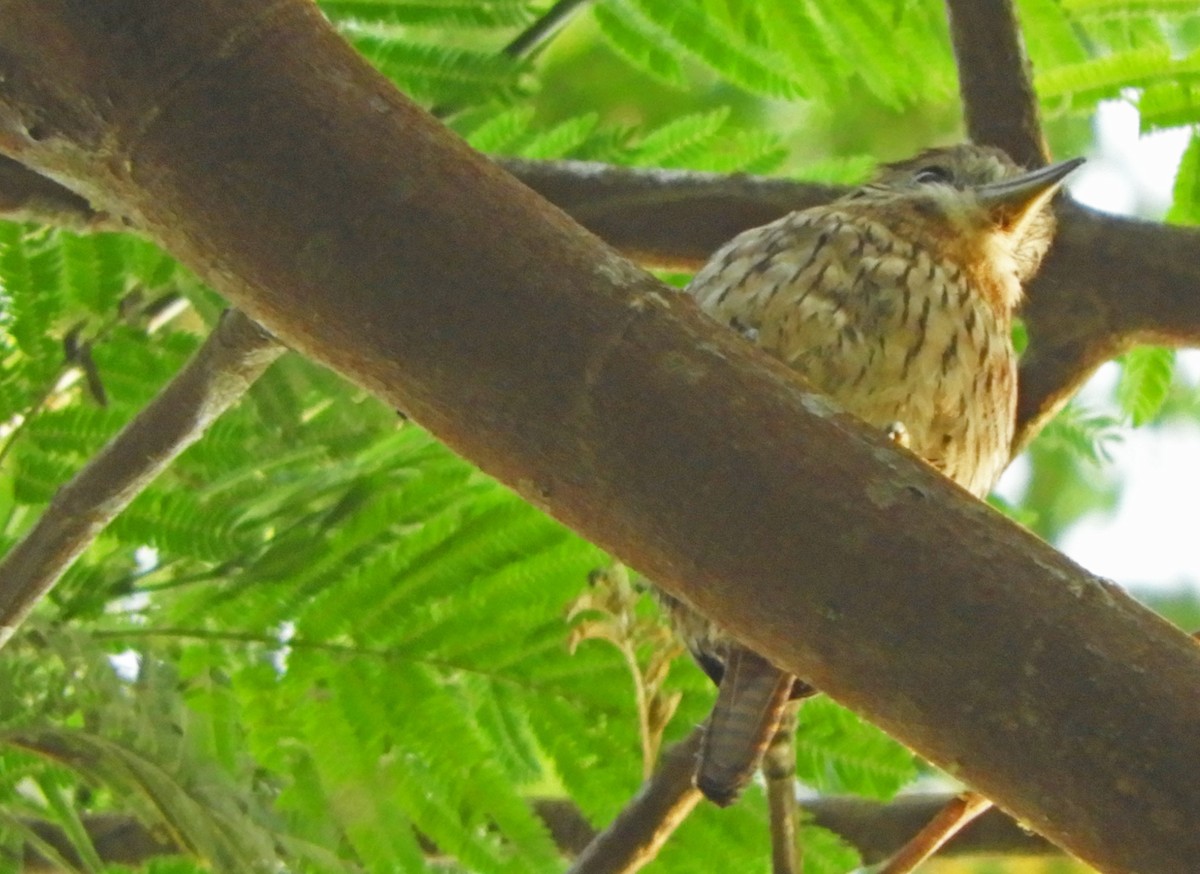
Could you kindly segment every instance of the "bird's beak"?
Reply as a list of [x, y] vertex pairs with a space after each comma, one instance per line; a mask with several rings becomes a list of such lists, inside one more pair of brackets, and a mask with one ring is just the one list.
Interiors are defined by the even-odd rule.
[[1033, 215], [1057, 190], [1068, 174], [1084, 163], [1085, 159], [1075, 158], [1046, 166], [1009, 179], [981, 186], [975, 189], [978, 202], [1004, 225], [1019, 225], [1023, 217]]

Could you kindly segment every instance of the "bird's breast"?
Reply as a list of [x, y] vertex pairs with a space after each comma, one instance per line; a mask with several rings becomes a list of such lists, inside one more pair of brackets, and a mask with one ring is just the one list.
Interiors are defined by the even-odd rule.
[[1016, 379], [1010, 315], [994, 306], [980, 285], [977, 266], [969, 272], [955, 262], [936, 256], [937, 246], [899, 235], [876, 223], [828, 208], [797, 213], [733, 239], [688, 287], [708, 314], [733, 327], [797, 370], [846, 409], [879, 428], [902, 422], [912, 450], [976, 495], [986, 495], [1007, 462], [1015, 415]]

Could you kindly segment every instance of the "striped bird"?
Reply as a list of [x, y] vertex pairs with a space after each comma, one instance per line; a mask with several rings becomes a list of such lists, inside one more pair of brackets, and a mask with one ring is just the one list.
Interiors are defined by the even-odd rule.
[[[1055, 222], [1048, 203], [1066, 175], [1082, 162], [1078, 159], [1023, 173], [998, 149], [961, 145], [926, 151], [912, 160], [883, 167], [873, 181], [827, 205], [795, 212], [765, 226], [741, 233], [718, 251], [687, 287], [704, 311], [796, 369], [843, 408], [879, 428], [979, 498], [987, 495], [1008, 462], [1015, 422], [1016, 358], [1011, 339], [1013, 314], [1052, 240]], [[728, 637], [718, 625], [671, 596], [659, 594], [670, 619], [698, 663], [720, 687], [697, 766], [696, 786], [717, 805], [731, 804], [754, 773], [789, 699], [812, 693], [811, 688]]]

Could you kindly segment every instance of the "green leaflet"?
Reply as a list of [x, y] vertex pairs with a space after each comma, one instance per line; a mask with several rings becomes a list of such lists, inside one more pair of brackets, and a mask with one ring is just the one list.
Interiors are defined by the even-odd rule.
[[1174, 373], [1175, 351], [1160, 347], [1140, 347], [1123, 355], [1120, 360], [1121, 375], [1117, 388], [1117, 401], [1129, 417], [1135, 428], [1153, 422], [1166, 401]]
[[640, 13], [674, 41], [693, 53], [697, 59], [734, 83], [750, 91], [776, 97], [795, 97], [806, 93], [803, 83], [786, 70], [786, 65], [775, 58], [773, 52], [748, 42], [734, 31], [722, 28], [693, 3], [670, 0], [628, 0]]
[[1193, 134], [1176, 173], [1173, 195], [1173, 202], [1167, 216], [1169, 222], [1188, 225], [1200, 224], [1200, 137]]
[[506, 28], [526, 24], [532, 16], [532, 4], [527, 0], [426, 0], [320, 0], [320, 6], [335, 22], [350, 21], [361, 24], [399, 24], [421, 26], [472, 29]]
[[913, 754], [879, 730], [823, 696], [805, 702], [801, 707], [796, 742], [798, 779], [823, 792], [856, 794], [886, 800], [917, 776]]
[[680, 58], [681, 46], [655, 26], [653, 22], [628, 0], [608, 0], [595, 5], [593, 14], [601, 32], [615, 50], [631, 64], [670, 86], [683, 89], [688, 82]]

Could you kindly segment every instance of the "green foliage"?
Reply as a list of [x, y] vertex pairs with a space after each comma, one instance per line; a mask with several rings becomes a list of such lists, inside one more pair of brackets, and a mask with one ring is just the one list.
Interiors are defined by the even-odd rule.
[[1106, 414], [1088, 412], [1071, 402], [1043, 430], [1038, 439], [1045, 451], [1057, 452], [1098, 465], [1111, 460], [1109, 449], [1112, 443], [1120, 439], [1119, 421]]
[[1030, 527], [1048, 541], [1054, 542], [1073, 524], [1090, 513], [1109, 512], [1116, 506], [1119, 490], [1110, 466], [1110, 447], [1121, 438], [1121, 418], [1106, 412], [1093, 412], [1072, 401], [1042, 431], [1029, 449], [1027, 455], [1031, 471], [1029, 484], [1014, 514], [1028, 519]]
[[[642, 776], [634, 694], [619, 652], [591, 641], [568, 653], [565, 610], [608, 558], [455, 457], [418, 428], [325, 370], [288, 356], [98, 538], [4, 652], [0, 667], [0, 852], [32, 845], [69, 871], [102, 868], [86, 824], [95, 813], [136, 816], [190, 854], [153, 860], [150, 872], [213, 870], [552, 872], [564, 866], [532, 800], [566, 798], [596, 826], [608, 823], [638, 787]], [[547, 0], [320, 0], [321, 8], [368, 60], [484, 152], [540, 159], [572, 158], [728, 172], [791, 172], [822, 183], [857, 183], [878, 159], [959, 136], [956, 79], [940, 0], [764, 0], [600, 0], [580, 8], [543, 50], [519, 58], [504, 48], [554, 6]], [[129, 236], [76, 234], [0, 223], [0, 549], [26, 533], [58, 489], [172, 377], [212, 326], [223, 304], [161, 252]], [[1196, 17], [1192, 4], [1170, 0], [1021, 0], [1020, 9], [1046, 108], [1076, 115], [1109, 98], [1136, 102], [1146, 131], [1198, 123]], [[1049, 538], [1117, 499], [1105, 449], [1119, 436], [1120, 416], [1068, 406], [1030, 449], [1030, 488], [1009, 510]], [[798, 740], [800, 778], [816, 791], [889, 798], [916, 777], [913, 755], [830, 700], [805, 703]], [[698, 808], [654, 863], [658, 872], [753, 870], [767, 858], [764, 793], [755, 785], [735, 809]], [[1169, 352], [1150, 348], [1125, 355], [1117, 398], [1123, 415], [1136, 425], [1200, 414], [1195, 395], [1182, 395]], [[665, 682], [684, 699], [666, 734], [670, 744], [703, 719], [713, 693], [697, 669], [680, 661]], [[856, 853], [827, 831], [805, 827], [806, 871], [833, 874], [856, 867]], [[1178, 175], [1172, 221], [1198, 221], [1200, 149], [1194, 141]], [[56, 826], [72, 852], [56, 851], [31, 824]], [[108, 658], [136, 653], [136, 677], [119, 677]]]
[[858, 851], [834, 832], [811, 825], [805, 825], [801, 830], [800, 841], [803, 848], [804, 871], [808, 874], [842, 874], [849, 871], [855, 871], [861, 869], [861, 861]]
[[347, 33], [355, 47], [384, 73], [398, 83], [415, 98], [431, 102], [457, 102], [481, 94], [501, 97], [516, 91], [523, 65], [506, 55], [447, 46], [412, 43], [387, 36], [347, 29]]
[[677, 46], [732, 82], [751, 91], [774, 97], [794, 97], [804, 93], [803, 83], [788, 73], [781, 57], [746, 39], [745, 35], [731, 28], [725, 28], [697, 2], [668, 2], [664, 0], [625, 0], [633, 9], [658, 31], [660, 40], [665, 36], [668, 45]]
[[1132, 424], [1136, 427], [1149, 423], [1155, 419], [1165, 403], [1171, 384], [1174, 371], [1175, 354], [1173, 350], [1157, 347], [1141, 347], [1123, 355], [1120, 361], [1122, 370], [1117, 389], [1117, 401], [1123, 411], [1130, 417]]
[[804, 703], [800, 712], [801, 728], [797, 736], [797, 776], [803, 782], [824, 793], [860, 795], [885, 801], [918, 776], [913, 755], [882, 732], [823, 696]]
[[1193, 135], [1184, 154], [1177, 172], [1174, 188], [1174, 200], [1166, 220], [1179, 224], [1200, 224], [1200, 137]]
[[428, 0], [331, 0], [320, 0], [320, 6], [334, 20], [365, 25], [404, 25], [468, 30], [518, 26], [527, 23], [532, 17], [534, 4], [526, 0]]
[[618, 53], [636, 67], [673, 87], [686, 88], [687, 81], [677, 44], [672, 40], [666, 40], [660, 30], [634, 5], [623, 0], [611, 0], [595, 5], [594, 16], [601, 33]]

